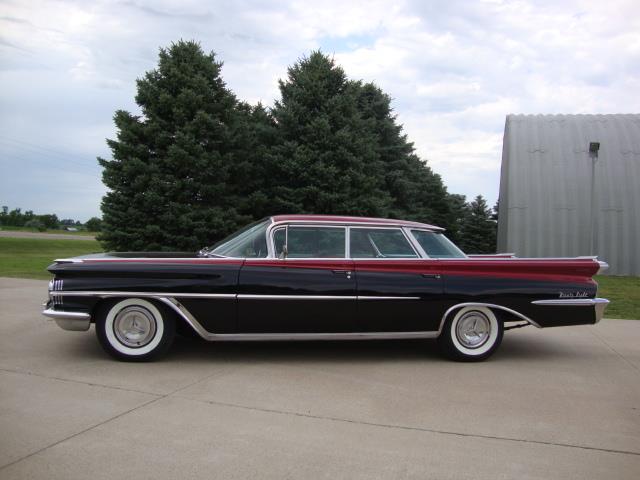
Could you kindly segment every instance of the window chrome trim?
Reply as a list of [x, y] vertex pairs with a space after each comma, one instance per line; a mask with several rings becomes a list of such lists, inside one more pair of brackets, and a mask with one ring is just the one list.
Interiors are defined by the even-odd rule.
[[[323, 224], [307, 223], [299, 224], [302, 223], [297, 221], [295, 222], [279, 222], [271, 224], [267, 229], [268, 241], [268, 252], [271, 248], [270, 258], [278, 260], [349, 260], [348, 251], [349, 236], [348, 231], [349, 225], [331, 223], [327, 222]], [[276, 255], [275, 240], [275, 233], [279, 230], [284, 228], [287, 229], [285, 242], [288, 247], [288, 229], [292, 227], [313, 228], [330, 228], [343, 229], [345, 233], [345, 252], [343, 257], [288, 257], [281, 259]]]
[[[404, 227], [391, 225], [380, 226], [358, 225], [349, 225], [349, 233], [348, 242], [350, 246], [351, 237], [350, 234], [352, 229], [395, 230], [399, 230], [403, 235], [408, 244], [411, 248], [416, 256], [414, 257], [376, 257], [372, 258], [366, 257], [358, 257], [354, 258], [348, 257], [349, 260], [420, 260], [424, 260], [420, 251], [415, 248], [412, 241], [408, 236], [404, 229]], [[379, 250], [374, 241], [374, 249]], [[349, 256], [350, 254], [350, 248], [349, 250]]]
[[[417, 257], [404, 258], [403, 260], [419, 260], [428, 259], [428, 256], [423, 256], [419, 250], [415, 247], [412, 240], [407, 235], [404, 229], [409, 228], [437, 233], [445, 230], [441, 228], [412, 227], [401, 224], [397, 224], [370, 222], [358, 222], [357, 225], [352, 222], [346, 221], [298, 220], [273, 221], [272, 217], [272, 222], [267, 228], [266, 232], [267, 238], [268, 258], [272, 258], [277, 259], [273, 234], [279, 228], [285, 226], [308, 226], [346, 228], [346, 240], [345, 258], [335, 257], [331, 258], [336, 259], [356, 260], [351, 258], [350, 249], [350, 229], [355, 228], [396, 229], [400, 229], [403, 233], [409, 242], [417, 256]], [[394, 258], [383, 258], [379, 260], [397, 260]], [[329, 258], [319, 258], [322, 260], [329, 260]]]
[[411, 237], [425, 257], [432, 260], [467, 260], [472, 258], [463, 251], [462, 251], [460, 247], [447, 237], [445, 235], [445, 239], [449, 241], [452, 245], [464, 255], [464, 257], [444, 257], [434, 258], [430, 257], [422, 247], [418, 241], [413, 234], [412, 230], [421, 231], [431, 233], [441, 234], [444, 235], [443, 231], [434, 231], [429, 229], [423, 228], [419, 228], [407, 227], [407, 232]]
[[429, 255], [426, 252], [422, 247], [413, 234], [410, 227], [403, 227], [403, 230], [406, 236], [412, 244], [414, 248], [419, 254], [423, 259], [430, 259]]

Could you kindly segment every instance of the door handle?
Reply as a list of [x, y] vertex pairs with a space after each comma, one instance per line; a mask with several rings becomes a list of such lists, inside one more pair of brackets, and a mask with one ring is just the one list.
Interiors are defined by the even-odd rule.
[[347, 279], [351, 279], [352, 272], [348, 270], [332, 270], [332, 273], [336, 275], [346, 276]]
[[441, 275], [439, 274], [431, 274], [423, 273], [422, 276], [423, 278], [440, 279], [441, 277]]

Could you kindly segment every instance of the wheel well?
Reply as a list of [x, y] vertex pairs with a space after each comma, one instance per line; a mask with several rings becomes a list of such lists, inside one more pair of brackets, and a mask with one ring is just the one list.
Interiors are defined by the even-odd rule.
[[[97, 315], [101, 314], [101, 312], [120, 301], [130, 298], [137, 298], [134, 296], [131, 297], [127, 296], [114, 297], [100, 298], [94, 305], [91, 312], [91, 322], [95, 323]], [[143, 298], [152, 303], [155, 307], [159, 309], [163, 315], [169, 316], [174, 319], [177, 329], [181, 325], [183, 325], [189, 329], [193, 330], [191, 326], [179, 315], [172, 309], [168, 307], [162, 302], [152, 297], [150, 298]]]
[[450, 318], [454, 316], [460, 310], [464, 308], [473, 306], [485, 308], [489, 309], [496, 317], [498, 321], [504, 324], [505, 322], [522, 321], [523, 319], [514, 314], [497, 307], [491, 305], [479, 303], [472, 303], [468, 304], [464, 304], [456, 305], [449, 309], [445, 314], [441, 322], [441, 326], [443, 327], [445, 322]]
[[468, 303], [463, 303], [455, 305], [448, 310], [447, 311], [444, 316], [441, 323], [441, 327], [443, 327], [445, 322], [453, 315], [462, 308], [474, 306], [488, 308], [495, 315], [497, 320], [503, 324], [503, 325], [508, 322], [519, 322], [526, 321], [534, 325], [534, 322], [520, 316], [515, 311], [513, 312], [503, 309], [506, 308], [498, 305], [470, 302]]

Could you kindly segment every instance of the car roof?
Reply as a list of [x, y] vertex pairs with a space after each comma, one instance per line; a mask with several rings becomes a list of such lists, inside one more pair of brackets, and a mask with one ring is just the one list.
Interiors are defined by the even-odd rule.
[[394, 219], [367, 217], [329, 215], [296, 214], [291, 214], [287, 215], [276, 215], [270, 218], [276, 223], [283, 222], [299, 222], [310, 223], [314, 222], [325, 223], [354, 224], [365, 224], [387, 226], [398, 226], [436, 230], [440, 231], [445, 229], [434, 225], [418, 222]]

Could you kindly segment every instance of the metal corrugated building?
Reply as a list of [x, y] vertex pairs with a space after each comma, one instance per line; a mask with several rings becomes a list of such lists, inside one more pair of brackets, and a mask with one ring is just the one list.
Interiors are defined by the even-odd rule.
[[609, 275], [640, 275], [640, 114], [614, 114], [610, 115], [507, 115], [503, 147], [499, 203], [498, 252], [512, 252], [519, 256], [526, 257], [590, 255], [592, 202], [592, 157], [589, 151], [589, 142], [599, 142], [600, 146], [596, 163], [593, 202], [594, 224], [593, 253], [610, 264]]

